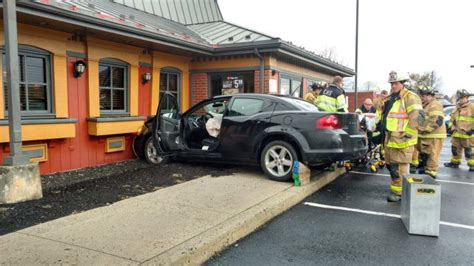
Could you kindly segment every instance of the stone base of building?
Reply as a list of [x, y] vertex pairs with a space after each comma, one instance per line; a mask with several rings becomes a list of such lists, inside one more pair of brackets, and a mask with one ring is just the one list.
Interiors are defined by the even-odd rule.
[[39, 199], [43, 197], [40, 173], [38, 163], [31, 163], [26, 165], [14, 166], [0, 166], [0, 204], [7, 204]]

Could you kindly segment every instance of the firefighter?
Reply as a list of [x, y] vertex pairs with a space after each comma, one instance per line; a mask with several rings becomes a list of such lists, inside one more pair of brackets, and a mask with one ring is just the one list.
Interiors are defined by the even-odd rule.
[[304, 100], [310, 103], [315, 104], [317, 98], [320, 94], [324, 87], [323, 84], [324, 83], [316, 82], [311, 85], [312, 92], [309, 92], [304, 96]]
[[444, 121], [444, 113], [442, 104], [435, 98], [437, 92], [431, 87], [420, 87], [419, 92], [421, 97], [423, 109], [423, 118], [418, 128], [419, 138], [419, 142], [417, 145], [419, 149], [421, 161], [418, 169], [420, 174], [427, 174], [434, 178], [436, 178], [441, 150], [443, 146], [444, 140], [447, 137], [446, 132], [446, 127]]
[[391, 93], [383, 105], [380, 120], [380, 127], [384, 144], [385, 153], [384, 155], [391, 178], [390, 188], [391, 192], [387, 199], [390, 202], [397, 202], [401, 200], [402, 188], [402, 179], [409, 171], [409, 165], [412, 158], [414, 147], [417, 143], [417, 121], [419, 112], [422, 108], [420, 97], [406, 88], [403, 84], [409, 80], [408, 76], [392, 71], [389, 75], [389, 82], [391, 85]]
[[333, 83], [323, 90], [316, 100], [316, 105], [321, 111], [330, 112], [348, 112], [348, 108], [346, 102], [345, 96], [345, 92], [342, 87], [343, 87], [343, 78], [339, 76], [334, 76]]
[[464, 89], [460, 91], [457, 91], [456, 95], [457, 105], [455, 110], [451, 115], [449, 126], [453, 131], [451, 143], [452, 143], [452, 157], [450, 162], [443, 164], [447, 167], [458, 168], [461, 162], [463, 150], [469, 167], [469, 171], [474, 172], [474, 157], [473, 153], [474, 147], [474, 104], [470, 103], [469, 96], [474, 96]]

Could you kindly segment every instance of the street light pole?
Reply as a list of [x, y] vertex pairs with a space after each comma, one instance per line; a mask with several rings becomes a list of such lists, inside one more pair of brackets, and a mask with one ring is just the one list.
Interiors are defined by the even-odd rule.
[[358, 104], [358, 38], [359, 18], [359, 0], [356, 0], [356, 31], [355, 50], [355, 93], [354, 91], [355, 97], [354, 96], [355, 100], [354, 108], [356, 109]]
[[18, 52], [17, 31], [16, 8], [16, 0], [3, 0], [3, 16], [4, 24], [5, 44], [6, 66], [6, 82], [8, 94], [8, 114], [9, 126], [10, 148], [10, 156], [4, 157], [4, 164], [8, 166], [16, 166], [28, 163], [30, 159], [26, 156], [22, 155], [21, 117], [20, 102], [19, 79], [19, 69]]

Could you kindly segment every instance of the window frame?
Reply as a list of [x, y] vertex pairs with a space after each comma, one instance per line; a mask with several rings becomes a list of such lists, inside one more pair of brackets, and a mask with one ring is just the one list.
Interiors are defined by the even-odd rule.
[[[99, 61], [98, 73], [97, 74], [99, 77], [99, 109], [101, 117], [108, 116], [130, 116], [129, 109], [129, 92], [130, 88], [129, 79], [129, 73], [130, 69], [129, 65], [125, 62], [119, 60], [113, 59], [103, 59]], [[113, 88], [113, 81], [112, 77], [113, 73], [113, 67], [118, 68], [124, 68], [124, 89], [123, 87], [124, 95], [124, 109], [120, 110], [113, 110], [113, 90], [122, 90], [122, 88]], [[102, 89], [107, 89], [111, 91], [110, 97], [111, 103], [111, 110], [102, 110], [100, 106], [100, 95]], [[100, 66], [105, 66], [110, 67], [110, 87], [104, 87], [100, 86]]]
[[[160, 99], [162, 94], [162, 93], [166, 93], [166, 92], [174, 94], [177, 100], [178, 106], [179, 111], [182, 112], [182, 104], [181, 100], [182, 88], [182, 76], [181, 72], [177, 69], [169, 67], [165, 67], [160, 70], [160, 83], [158, 84], [159, 88], [158, 87], [159, 95]], [[169, 90], [169, 77], [170, 73], [172, 75], [176, 75], [177, 77], [177, 89], [176, 93], [172, 91]], [[161, 75], [163, 74], [167, 75], [167, 79], [166, 90], [164, 91], [161, 90]]]
[[[280, 75], [279, 84], [280, 94], [289, 96], [293, 97], [297, 97], [302, 98], [304, 93], [303, 85], [304, 83], [303, 79], [304, 78], [286, 74], [282, 74]], [[283, 94], [281, 93], [281, 89], [282, 79], [290, 80], [289, 81], [289, 93], [291, 94]], [[293, 95], [292, 92], [293, 81], [301, 83], [300, 84], [299, 89], [299, 94], [296, 96]]]
[[[53, 68], [52, 63], [52, 54], [46, 50], [26, 45], [18, 45], [18, 55], [22, 57], [19, 58], [20, 76], [21, 74], [22, 65], [24, 70], [24, 82], [21, 81], [21, 75], [19, 78], [19, 85], [23, 84], [25, 85], [26, 105], [27, 110], [21, 110], [21, 116], [25, 118], [53, 118], [56, 116], [54, 108], [54, 99], [52, 73]], [[41, 85], [46, 85], [46, 110], [29, 110], [28, 87], [29, 83], [27, 80], [28, 74], [26, 70], [26, 57], [35, 57], [44, 59], [45, 65], [45, 83]], [[4, 96], [4, 115], [7, 119], [9, 111], [7, 110], [8, 98]], [[4, 68], [3, 56], [6, 52], [3, 46], [1, 50], [2, 54], [1, 63], [3, 71], [7, 71]], [[3, 95], [6, 96], [6, 79], [2, 77], [3, 79]], [[30, 83], [34, 85], [39, 83]]]

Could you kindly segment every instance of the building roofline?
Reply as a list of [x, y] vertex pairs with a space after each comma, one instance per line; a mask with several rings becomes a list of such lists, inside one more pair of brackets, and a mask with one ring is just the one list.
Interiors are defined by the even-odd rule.
[[[298, 59], [310, 64], [344, 76], [352, 76], [356, 74], [352, 69], [330, 61], [322, 57], [283, 41], [279, 38], [273, 38], [269, 40], [251, 42], [234, 44], [227, 44], [216, 46], [199, 44], [136, 28], [93, 17], [78, 13], [68, 12], [55, 7], [31, 2], [19, 2], [17, 9], [18, 12], [60, 21], [73, 25], [77, 25], [124, 36], [161, 45], [169, 46], [206, 56], [213, 56], [254, 53], [256, 48], [261, 52], [275, 52]], [[4, 5], [0, 3], [0, 8]]]

